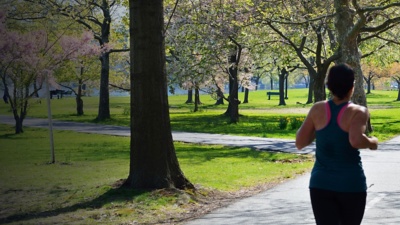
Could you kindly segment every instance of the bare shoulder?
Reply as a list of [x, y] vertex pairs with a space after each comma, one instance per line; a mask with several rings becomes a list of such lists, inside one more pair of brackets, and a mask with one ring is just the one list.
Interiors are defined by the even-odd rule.
[[319, 111], [321, 108], [325, 108], [326, 106], [327, 101], [318, 101], [320, 102], [316, 102], [312, 107], [311, 110]]
[[351, 118], [356, 119], [366, 120], [369, 116], [369, 112], [367, 108], [364, 106], [352, 103], [351, 102], [348, 106], [348, 111], [349, 109]]
[[316, 113], [324, 112], [322, 111], [325, 110], [326, 105], [326, 101], [321, 101], [314, 103], [315, 104], [311, 107], [310, 112], [311, 113], [313, 114]]
[[368, 109], [364, 106], [353, 103], [351, 103], [348, 105], [348, 109], [349, 109], [355, 113], [369, 114], [368, 113]]

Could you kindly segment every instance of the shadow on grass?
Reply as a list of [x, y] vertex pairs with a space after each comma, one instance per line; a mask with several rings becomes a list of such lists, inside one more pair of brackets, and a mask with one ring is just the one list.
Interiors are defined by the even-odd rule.
[[[276, 154], [275, 152], [263, 151], [257, 151], [257, 146], [251, 145], [244, 147], [230, 147], [215, 145], [217, 146], [210, 146], [209, 148], [192, 146], [186, 147], [179, 147], [177, 153], [179, 160], [187, 160], [191, 164], [195, 164], [197, 165], [211, 161], [215, 159], [236, 159], [240, 158], [243, 159], [248, 158], [260, 160], [266, 162], [275, 162], [280, 160], [287, 159], [308, 157], [294, 154]], [[291, 144], [283, 142], [279, 144], [282, 150], [286, 149], [293, 148]]]
[[15, 214], [4, 218], [0, 218], [0, 224], [4, 224], [13, 222], [16, 223], [33, 219], [37, 219], [50, 217], [57, 216], [62, 214], [76, 211], [80, 209], [96, 209], [100, 208], [108, 203], [115, 202], [120, 202], [132, 200], [135, 197], [150, 191], [148, 190], [136, 190], [127, 188], [121, 185], [125, 180], [118, 181], [118, 187], [113, 188], [96, 198], [86, 202], [79, 203], [74, 205], [41, 212], [35, 213], [31, 213]]
[[[239, 135], [261, 137], [289, 136], [294, 134], [297, 129], [291, 129], [288, 123], [288, 129], [280, 129], [279, 126], [281, 115], [271, 116], [256, 116], [254, 115], [250, 116], [240, 115], [240, 122], [236, 124], [229, 123], [229, 117], [222, 115], [198, 114], [200, 115], [184, 114], [174, 114], [171, 119], [171, 126], [173, 131], [198, 132], [203, 133], [224, 134]], [[300, 115], [298, 116], [284, 116], [288, 119], [303, 118], [305, 117]]]
[[20, 135], [13, 133], [9, 133], [11, 134], [6, 134], [0, 135], [0, 139], [22, 139], [24, 138]]

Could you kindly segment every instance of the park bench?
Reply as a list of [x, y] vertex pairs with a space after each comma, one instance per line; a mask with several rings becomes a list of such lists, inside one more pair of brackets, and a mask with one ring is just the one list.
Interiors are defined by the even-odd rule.
[[271, 96], [272, 95], [280, 95], [280, 93], [278, 92], [267, 92], [268, 98], [269, 101]]
[[50, 93], [50, 97], [52, 100], [54, 94], [55, 95], [56, 95], [58, 99], [63, 97], [65, 95], [72, 95], [72, 91], [68, 91], [56, 89], [57, 90], [51, 90]]

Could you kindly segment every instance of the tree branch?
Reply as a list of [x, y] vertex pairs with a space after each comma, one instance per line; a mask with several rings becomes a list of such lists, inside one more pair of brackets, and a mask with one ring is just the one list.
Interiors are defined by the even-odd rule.
[[119, 89], [125, 91], [130, 92], [130, 88], [124, 88], [110, 83], [109, 82], [109, 86]]
[[400, 7], [400, 2], [395, 2], [397, 3], [392, 3], [384, 6], [378, 7], [368, 7], [360, 8], [360, 11], [363, 12], [368, 12], [381, 11], [394, 7]]
[[112, 49], [108, 52], [111, 53], [127, 52], [131, 50], [130, 49]]
[[166, 26], [163, 32], [163, 36], [165, 36], [166, 31], [168, 28], [171, 21], [172, 17], [174, 14], [176, 9], [179, 2], [179, 0], [176, 0], [173, 10], [169, 18]]
[[383, 48], [387, 46], [389, 43], [387, 43], [385, 44], [380, 46], [374, 50], [369, 52], [369, 53], [364, 54], [360, 57], [362, 58], [366, 58], [372, 55]]
[[389, 26], [393, 24], [397, 24], [400, 23], [400, 17], [396, 17], [396, 18], [386, 20], [385, 22], [378, 26], [374, 27], [364, 27], [359, 30], [362, 32], [376, 32], [382, 30], [383, 30]]

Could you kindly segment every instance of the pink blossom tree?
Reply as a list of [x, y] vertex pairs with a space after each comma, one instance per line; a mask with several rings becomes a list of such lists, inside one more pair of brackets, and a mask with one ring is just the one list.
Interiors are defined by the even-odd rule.
[[[17, 134], [23, 132], [23, 121], [27, 114], [31, 98], [42, 88], [43, 82], [47, 77], [50, 84], [57, 87], [57, 84], [53, 76], [53, 72], [60, 64], [66, 60], [73, 59], [80, 50], [93, 39], [89, 33], [84, 33], [80, 39], [75, 39], [71, 37], [61, 36], [55, 38], [51, 41], [46, 31], [42, 30], [29, 31], [24, 33], [10, 30], [6, 25], [6, 14], [0, 11], [0, 74], [3, 84], [5, 90], [3, 99], [10, 104], [11, 110], [16, 121], [15, 130]], [[39, 85], [33, 85], [36, 81]]]
[[[60, 42], [62, 49], [66, 52], [73, 52], [69, 56], [69, 60], [64, 60], [64, 62], [57, 72], [59, 72], [56, 76], [58, 84], [68, 89], [75, 94], [77, 114], [79, 116], [84, 114], [83, 107], [83, 101], [82, 97], [84, 94], [84, 88], [89, 80], [100, 79], [98, 70], [100, 69], [97, 62], [98, 58], [103, 52], [108, 51], [107, 49], [101, 47], [97, 44], [89, 41], [92, 37], [91, 33], [84, 33], [82, 38], [76, 37], [63, 37]], [[78, 84], [75, 89], [71, 84]], [[78, 45], [81, 48], [75, 49]]]

